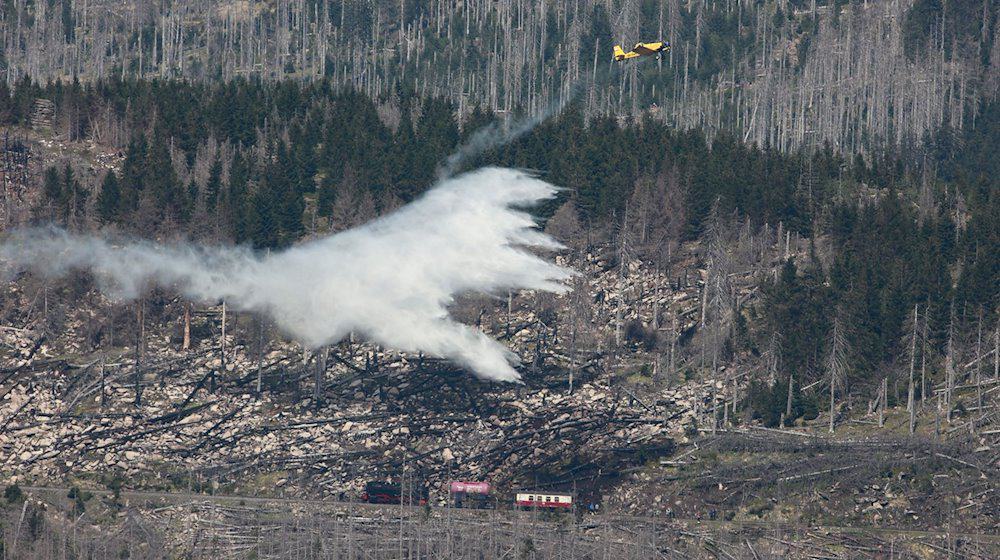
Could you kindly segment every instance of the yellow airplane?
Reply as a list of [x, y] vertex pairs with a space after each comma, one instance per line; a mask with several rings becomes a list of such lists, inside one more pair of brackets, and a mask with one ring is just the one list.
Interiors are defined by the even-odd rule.
[[659, 56], [662, 53], [667, 52], [670, 48], [669, 42], [661, 41], [662, 42], [642, 43], [637, 43], [631, 51], [625, 52], [620, 45], [613, 46], [614, 61], [621, 61], [646, 56], [655, 55]]

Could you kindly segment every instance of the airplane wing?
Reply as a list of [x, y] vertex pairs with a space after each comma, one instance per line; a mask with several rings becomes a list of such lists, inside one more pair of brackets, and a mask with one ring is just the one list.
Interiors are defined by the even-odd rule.
[[655, 44], [649, 44], [639, 43], [634, 47], [633, 51], [641, 55], [647, 55], [654, 54], [659, 51], [654, 48], [649, 48]]

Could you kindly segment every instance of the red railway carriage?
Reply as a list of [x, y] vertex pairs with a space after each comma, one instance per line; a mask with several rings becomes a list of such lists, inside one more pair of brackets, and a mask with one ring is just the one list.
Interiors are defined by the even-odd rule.
[[449, 486], [449, 491], [453, 507], [460, 508], [491, 509], [495, 507], [495, 499], [491, 494], [491, 485], [487, 482], [476, 482], [452, 481]]
[[572, 508], [573, 502], [573, 498], [571, 494], [559, 493], [552, 493], [529, 491], [518, 491], [516, 494], [515, 503], [518, 508], [538, 508], [558, 510], [559, 509], [568, 509]]

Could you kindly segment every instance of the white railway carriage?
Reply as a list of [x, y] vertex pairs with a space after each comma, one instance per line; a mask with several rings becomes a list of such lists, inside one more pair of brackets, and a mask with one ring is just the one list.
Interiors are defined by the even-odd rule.
[[571, 494], [559, 493], [549, 493], [529, 491], [517, 491], [516, 496], [515, 503], [518, 508], [535, 508], [558, 509], [570, 509], [573, 504], [573, 498]]

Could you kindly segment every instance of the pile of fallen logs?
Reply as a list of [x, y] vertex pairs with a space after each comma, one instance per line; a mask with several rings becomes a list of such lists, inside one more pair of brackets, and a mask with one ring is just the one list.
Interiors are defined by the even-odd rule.
[[[638, 347], [625, 354], [601, 348], [617, 327], [614, 297], [593, 297], [587, 322], [592, 344], [570, 348], [568, 328], [540, 315], [525, 293], [506, 307], [481, 310], [482, 328], [513, 346], [528, 365], [523, 386], [482, 382], [447, 362], [419, 355], [405, 355], [349, 340], [318, 352], [306, 352], [293, 343], [275, 341], [258, 348], [230, 333], [224, 338], [206, 338], [179, 349], [168, 337], [149, 336], [141, 347], [72, 355], [55, 350], [64, 338], [77, 338], [72, 323], [56, 342], [26, 330], [3, 332], [7, 346], [20, 349], [0, 370], [0, 469], [25, 481], [57, 480], [90, 472], [163, 488], [198, 489], [221, 487], [297, 495], [356, 496], [367, 480], [418, 476], [437, 490], [451, 478], [488, 479], [502, 489], [526, 483], [563, 487], [610, 475], [648, 459], [648, 453], [665, 452], [722, 394], [712, 381], [694, 381], [651, 396], [625, 385], [609, 369], [629, 368], [627, 359], [644, 360]], [[698, 287], [635, 266], [625, 282], [630, 307], [624, 318], [651, 321], [654, 314], [696, 316]], [[589, 275], [591, 294], [613, 294], [623, 280], [613, 271]], [[201, 312], [195, 318], [220, 326], [223, 314]], [[678, 330], [694, 322], [683, 318]]]
[[493, 480], [500, 485], [515, 482], [520, 474], [548, 470], [632, 449], [640, 442], [647, 445], [676, 436], [677, 424], [664, 422], [683, 413], [679, 407], [651, 410], [596, 380], [584, 383], [571, 395], [545, 388], [485, 385], [461, 373], [392, 368], [371, 377], [350, 375], [325, 387], [322, 405], [316, 406], [308, 399], [286, 404], [282, 395], [254, 394], [225, 384], [213, 394], [206, 389], [203, 370], [177, 368], [177, 361], [164, 361], [144, 372], [143, 404], [137, 409], [132, 401], [131, 373], [104, 364], [104, 374], [86, 373], [90, 366], [50, 373], [49, 384], [11, 386], [3, 398], [4, 427], [0, 444], [10, 450], [7, 468], [17, 468], [22, 477], [48, 479], [82, 471], [115, 471], [130, 479], [142, 478], [143, 471], [154, 476], [186, 474], [228, 485], [256, 474], [278, 470], [331, 494], [357, 491], [366, 480], [394, 476], [409, 468], [428, 480], [444, 483], [447, 476]]

